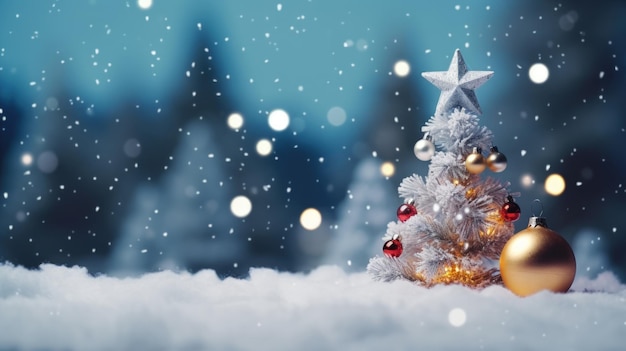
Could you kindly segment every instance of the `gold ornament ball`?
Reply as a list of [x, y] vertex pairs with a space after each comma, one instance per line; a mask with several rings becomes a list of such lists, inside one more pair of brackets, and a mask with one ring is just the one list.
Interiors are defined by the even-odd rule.
[[507, 160], [506, 156], [498, 151], [497, 147], [492, 147], [491, 152], [486, 159], [486, 163], [490, 170], [494, 172], [501, 172], [505, 170], [507, 166]]
[[465, 164], [466, 168], [469, 173], [475, 174], [479, 174], [485, 170], [486, 166], [485, 160], [483, 156], [480, 151], [475, 148], [473, 152], [466, 157]]
[[566, 240], [557, 233], [547, 228], [544, 217], [532, 217], [528, 227], [516, 234], [505, 244], [500, 257], [500, 272], [504, 285], [514, 293], [520, 296], [528, 296], [543, 290], [563, 293], [568, 291], [575, 277], [576, 269], [576, 262], [572, 249]]

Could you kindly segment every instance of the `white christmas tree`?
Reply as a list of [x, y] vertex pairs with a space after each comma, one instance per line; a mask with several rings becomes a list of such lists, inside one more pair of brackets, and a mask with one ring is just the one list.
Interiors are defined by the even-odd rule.
[[119, 274], [136, 273], [166, 269], [187, 269], [194, 270], [205, 267], [220, 268], [231, 265], [229, 258], [240, 257], [246, 253], [246, 242], [232, 236], [233, 230], [229, 223], [230, 213], [227, 203], [229, 189], [221, 164], [223, 158], [219, 157], [219, 150], [216, 146], [214, 134], [206, 123], [199, 121], [192, 121], [182, 129], [188, 131], [180, 141], [174, 153], [171, 166], [158, 184], [143, 184], [136, 192], [132, 211], [123, 225], [123, 234], [115, 244], [111, 257], [111, 271]]
[[[498, 266], [498, 260], [503, 247], [514, 231], [513, 222], [519, 218], [520, 210], [506, 189], [509, 184], [503, 184], [492, 177], [481, 178], [480, 173], [487, 168], [495, 172], [502, 172], [507, 166], [506, 158], [493, 144], [491, 130], [478, 124], [481, 111], [474, 91], [494, 74], [490, 71], [468, 71], [460, 51], [456, 49], [448, 71], [422, 73], [424, 77], [441, 90], [436, 112], [422, 128], [426, 136], [415, 144], [414, 152], [420, 160], [430, 160], [428, 175], [424, 177], [415, 174], [404, 179], [397, 192], [406, 201], [398, 210], [398, 221], [388, 224], [383, 251], [385, 255], [371, 258], [367, 271], [377, 280], [407, 279], [428, 286], [439, 284], [461, 284], [474, 287], [481, 287], [501, 282]], [[491, 150], [487, 157], [483, 156], [483, 150]]]
[[372, 238], [383, 230], [388, 219], [382, 209], [391, 207], [394, 202], [393, 191], [379, 172], [380, 162], [373, 158], [365, 158], [356, 168], [350, 190], [346, 198], [340, 205], [338, 209], [340, 216], [335, 233], [329, 241], [322, 263], [338, 265], [349, 271], [360, 271], [367, 265], [369, 258], [377, 252], [380, 248], [372, 242]]

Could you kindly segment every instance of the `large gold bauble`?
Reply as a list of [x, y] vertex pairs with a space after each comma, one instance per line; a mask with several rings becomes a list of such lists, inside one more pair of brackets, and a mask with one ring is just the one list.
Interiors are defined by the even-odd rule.
[[544, 218], [538, 217], [531, 217], [527, 228], [514, 235], [505, 245], [500, 255], [500, 272], [504, 285], [514, 293], [520, 296], [527, 296], [543, 290], [549, 290], [555, 292], [567, 292], [573, 282], [576, 271], [576, 262], [572, 249], [566, 240], [556, 232], [548, 229]]
[[485, 170], [486, 166], [486, 162], [479, 148], [474, 148], [473, 152], [469, 154], [466, 158], [465, 163], [466, 168], [470, 174], [479, 174]]

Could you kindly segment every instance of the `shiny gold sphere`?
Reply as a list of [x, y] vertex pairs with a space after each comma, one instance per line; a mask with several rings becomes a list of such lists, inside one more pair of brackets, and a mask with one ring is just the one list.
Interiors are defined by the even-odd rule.
[[500, 272], [504, 285], [514, 293], [520, 296], [527, 296], [543, 290], [549, 290], [555, 292], [567, 292], [574, 280], [576, 269], [576, 262], [572, 249], [566, 240], [557, 233], [544, 226], [535, 224], [517, 233], [505, 245], [500, 256]]
[[467, 156], [465, 161], [465, 165], [468, 171], [473, 174], [479, 174], [485, 170], [486, 166], [485, 159], [480, 152], [473, 152]]
[[490, 153], [486, 160], [486, 163], [490, 170], [494, 172], [501, 172], [505, 170], [507, 166], [507, 159], [505, 155], [497, 151]]

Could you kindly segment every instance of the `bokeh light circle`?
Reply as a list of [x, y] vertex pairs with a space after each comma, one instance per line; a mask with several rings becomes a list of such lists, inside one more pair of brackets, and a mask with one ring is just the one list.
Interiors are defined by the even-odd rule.
[[465, 324], [467, 318], [466, 313], [463, 309], [459, 308], [455, 308], [450, 311], [448, 315], [448, 319], [450, 324], [455, 327], [459, 327]]
[[242, 218], [247, 217], [250, 213], [252, 209], [252, 204], [249, 198], [242, 195], [240, 195], [235, 197], [231, 200], [230, 207], [231, 212], [237, 217]]
[[278, 131], [283, 131], [288, 127], [290, 122], [290, 118], [287, 112], [281, 109], [275, 109], [269, 113], [268, 119], [268, 123], [271, 129]]
[[138, 0], [137, 3], [137, 4], [141, 9], [146, 10], [152, 7], [153, 3], [153, 1], [151, 0]]
[[393, 163], [388, 161], [381, 164], [380, 169], [381, 174], [385, 177], [390, 177], [394, 175], [395, 173], [395, 167]]
[[322, 215], [317, 209], [313, 208], [307, 208], [301, 213], [300, 218], [300, 223], [304, 229], [311, 231], [317, 229], [321, 225], [322, 221]]
[[243, 126], [244, 122], [243, 116], [239, 113], [235, 112], [229, 115], [227, 119], [227, 124], [231, 129], [235, 130], [239, 129]]
[[335, 107], [330, 108], [327, 114], [327, 118], [330, 124], [334, 126], [339, 126], [345, 123], [346, 119], [347, 119], [347, 115], [344, 109], [340, 107], [335, 106]]
[[265, 156], [269, 155], [272, 151], [273, 147], [273, 145], [271, 141], [267, 139], [260, 139], [256, 144], [256, 152], [261, 156]]
[[544, 185], [545, 191], [549, 194], [553, 196], [558, 196], [562, 194], [566, 188], [566, 184], [564, 178], [559, 174], [550, 174], [546, 179]]
[[399, 77], [406, 77], [410, 72], [410, 65], [407, 61], [403, 60], [398, 60], [394, 65], [393, 70], [395, 75]]
[[542, 84], [546, 82], [549, 77], [549, 71], [546, 65], [542, 63], [534, 63], [529, 69], [528, 74], [531, 81], [536, 84]]
[[24, 153], [21, 157], [21, 163], [25, 166], [29, 166], [31, 165], [33, 161], [33, 157], [32, 154], [28, 153]]
[[44, 173], [50, 173], [54, 172], [57, 168], [59, 162], [57, 156], [53, 151], [48, 150], [43, 152], [38, 156], [37, 161], [37, 168]]

